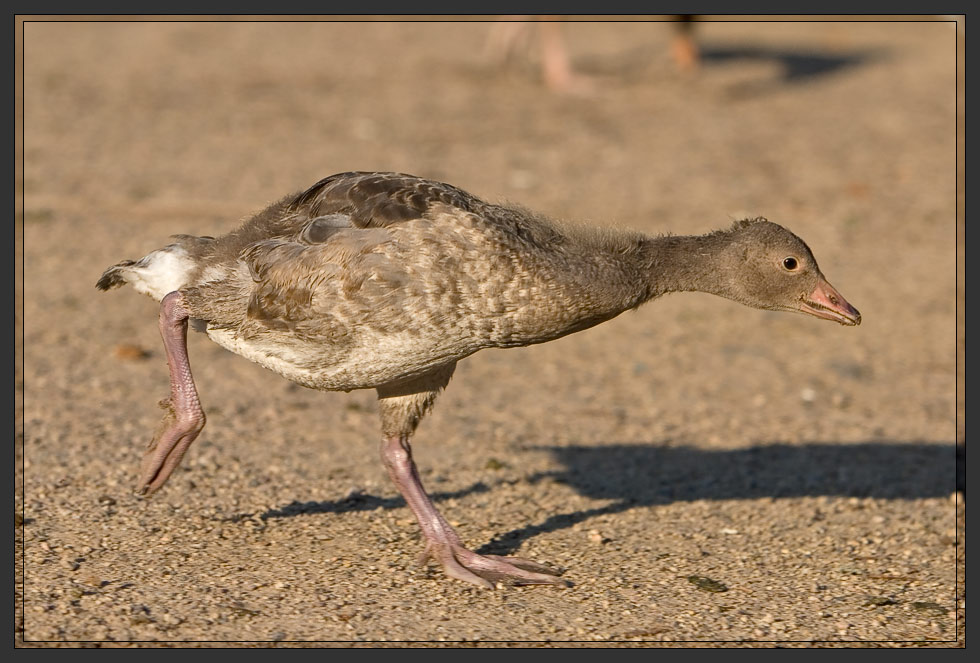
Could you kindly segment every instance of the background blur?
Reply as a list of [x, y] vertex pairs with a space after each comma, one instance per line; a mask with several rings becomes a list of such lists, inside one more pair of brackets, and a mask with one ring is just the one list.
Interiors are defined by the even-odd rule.
[[[621, 21], [567, 21], [561, 28], [575, 71], [590, 80], [591, 94], [559, 94], [541, 83], [539, 33], [530, 25], [505, 60], [488, 50], [492, 21], [27, 21], [18, 32], [23, 161], [18, 166], [18, 257], [23, 267], [18, 316], [17, 428], [23, 442], [23, 513], [25, 640], [841, 640], [956, 640], [956, 537], [955, 441], [963, 436], [962, 388], [957, 401], [957, 348], [962, 353], [963, 290], [958, 291], [957, 190], [957, 29], [952, 21], [724, 21], [712, 16], [694, 26], [700, 66], [681, 70], [671, 57], [672, 23], [642, 17]], [[412, 568], [417, 527], [377, 460], [374, 393], [322, 394], [299, 388], [193, 334], [189, 351], [210, 423], [165, 492], [147, 502], [130, 495], [142, 449], [153, 430], [168, 380], [152, 301], [127, 290], [101, 294], [93, 286], [105, 267], [160, 247], [172, 233], [222, 235], [265, 204], [347, 169], [401, 171], [452, 183], [490, 201], [514, 201], [553, 216], [660, 233], [703, 233], [755, 214], [786, 225], [808, 242], [827, 278], [864, 316], [854, 330], [806, 317], [754, 311], [705, 294], [669, 296], [593, 330], [533, 348], [482, 352], [466, 360], [416, 439], [423, 477], [469, 544], [567, 565], [576, 589], [481, 592]], [[722, 594], [702, 592], [689, 576], [710, 576], [734, 588]]]

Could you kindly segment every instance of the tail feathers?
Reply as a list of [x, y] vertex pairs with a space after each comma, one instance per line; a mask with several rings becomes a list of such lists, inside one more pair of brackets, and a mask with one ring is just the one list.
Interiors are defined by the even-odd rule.
[[123, 268], [130, 267], [136, 263], [131, 260], [125, 260], [107, 269], [96, 284], [97, 289], [104, 291], [124, 285], [128, 281], [122, 273]]
[[175, 243], [154, 251], [137, 261], [123, 261], [106, 270], [95, 286], [103, 291], [128, 283], [139, 293], [146, 294], [160, 302], [168, 293], [178, 290], [186, 285], [199, 268], [198, 264], [181, 243]]

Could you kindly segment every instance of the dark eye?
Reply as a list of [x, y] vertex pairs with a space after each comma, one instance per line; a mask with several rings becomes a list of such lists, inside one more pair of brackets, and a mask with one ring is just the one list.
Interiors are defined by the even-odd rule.
[[783, 259], [782, 264], [785, 269], [789, 271], [795, 271], [799, 266], [798, 260], [794, 257], [790, 256]]

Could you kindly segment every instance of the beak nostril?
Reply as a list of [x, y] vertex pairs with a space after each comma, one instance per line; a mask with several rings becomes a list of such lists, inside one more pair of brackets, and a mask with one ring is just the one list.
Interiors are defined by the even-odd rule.
[[829, 295], [829, 299], [832, 304], [837, 305], [839, 304], [837, 297], [833, 295]]

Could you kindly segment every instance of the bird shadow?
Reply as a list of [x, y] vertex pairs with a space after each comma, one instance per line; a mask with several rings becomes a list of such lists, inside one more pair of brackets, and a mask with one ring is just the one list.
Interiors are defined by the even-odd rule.
[[[964, 446], [934, 442], [901, 442], [873, 440], [854, 444], [811, 442], [799, 444], [767, 443], [737, 450], [713, 450], [683, 445], [655, 445], [650, 443], [532, 447], [528, 450], [546, 451], [561, 465], [560, 469], [530, 474], [519, 480], [534, 484], [547, 481], [569, 486], [582, 496], [597, 500], [612, 500], [602, 506], [551, 515], [539, 523], [527, 525], [496, 536], [477, 551], [486, 554], [511, 554], [525, 541], [538, 535], [564, 529], [597, 516], [621, 512], [639, 506], [654, 506], [694, 500], [736, 500], [830, 496], [887, 499], [916, 499], [942, 497], [963, 489]], [[296, 502], [258, 514], [261, 519], [294, 517], [303, 514], [340, 513], [405, 507], [402, 497], [383, 498], [354, 491], [341, 500]], [[490, 485], [481, 481], [459, 490], [430, 493], [435, 503], [488, 492], [516, 481], [509, 479]]]
[[[707, 44], [700, 46], [700, 65], [705, 68], [731, 64], [758, 63], [776, 63], [778, 71], [776, 75], [737, 83], [730, 86], [727, 91], [734, 96], [761, 92], [787, 85], [794, 85], [808, 82], [866, 64], [884, 57], [886, 53], [880, 49], [871, 49], [830, 52], [758, 45], [713, 46]], [[656, 61], [658, 51], [650, 46], [639, 46], [624, 51], [617, 55], [605, 55], [601, 57], [582, 58], [575, 65], [583, 73], [606, 76], [618, 76], [631, 80], [648, 77], [649, 62]]]
[[962, 458], [957, 445], [922, 442], [869, 441], [852, 445], [814, 442], [799, 444], [763, 444], [739, 450], [709, 450], [687, 446], [654, 446], [647, 444], [624, 444], [593, 447], [575, 446], [538, 448], [549, 451], [565, 469], [530, 475], [529, 481], [551, 481], [570, 486], [586, 498], [614, 501], [599, 507], [552, 515], [541, 522], [505, 532], [484, 545], [478, 553], [509, 554], [518, 549], [522, 542], [537, 535], [567, 528], [596, 516], [621, 512], [639, 506], [650, 506], [697, 500], [734, 500], [830, 496], [890, 499], [915, 499], [946, 496], [963, 488], [957, 474]]
[[753, 61], [774, 62], [779, 65], [779, 74], [776, 78], [776, 82], [788, 84], [800, 83], [814, 78], [837, 73], [845, 69], [863, 65], [884, 55], [881, 51], [866, 50], [840, 51], [830, 53], [813, 50], [802, 50], [763, 46], [738, 45], [730, 47], [704, 47], [701, 51], [701, 60], [705, 65], [722, 64], [737, 61]]
[[[295, 500], [282, 507], [265, 511], [258, 516], [262, 519], [286, 518], [304, 514], [343, 513], [362, 511], [372, 511], [379, 508], [388, 509], [400, 508], [406, 506], [405, 500], [401, 497], [381, 498], [356, 490], [339, 500], [319, 501], [301, 501]], [[430, 492], [429, 496], [437, 502], [490, 491], [491, 487], [483, 482], [478, 482], [468, 487], [455, 491]], [[242, 519], [250, 517], [250, 514], [240, 514], [232, 518]]]

